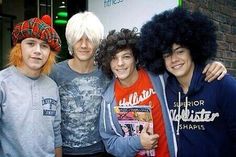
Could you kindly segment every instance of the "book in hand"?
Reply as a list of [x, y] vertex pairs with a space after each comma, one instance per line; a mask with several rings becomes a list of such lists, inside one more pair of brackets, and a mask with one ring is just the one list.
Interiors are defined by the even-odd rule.
[[[115, 106], [115, 112], [122, 129], [124, 132], [124, 137], [131, 136], [139, 136], [139, 135], [141, 132], [146, 123], [149, 123], [149, 127], [147, 132], [150, 134], [153, 134], [153, 121], [152, 117], [151, 106], [147, 105], [141, 105], [137, 106]], [[155, 156], [155, 149], [151, 149], [153, 150], [141, 150], [138, 154], [138, 156], [153, 157]]]

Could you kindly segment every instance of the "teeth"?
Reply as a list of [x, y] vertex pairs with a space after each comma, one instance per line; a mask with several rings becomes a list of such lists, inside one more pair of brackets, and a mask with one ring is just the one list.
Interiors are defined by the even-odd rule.
[[118, 72], [122, 72], [126, 70], [124, 69], [117, 69]]
[[178, 69], [183, 66], [181, 65], [177, 65], [172, 67], [174, 68], [172, 69]]
[[32, 58], [36, 60], [42, 60], [39, 58]]

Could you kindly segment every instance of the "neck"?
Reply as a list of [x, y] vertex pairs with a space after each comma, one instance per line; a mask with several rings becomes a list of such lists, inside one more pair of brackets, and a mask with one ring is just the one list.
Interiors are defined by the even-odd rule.
[[74, 58], [72, 59], [70, 59], [68, 63], [70, 67], [70, 68], [79, 73], [87, 73], [92, 72], [95, 68], [94, 64], [94, 60], [87, 61], [83, 61], [77, 60]]
[[184, 93], [186, 94], [188, 92], [192, 78], [194, 69], [194, 66], [195, 68], [194, 63], [189, 70], [189, 72], [185, 75], [181, 77], [178, 77], [177, 79], [180, 84], [180, 85], [182, 88]]
[[129, 87], [133, 85], [138, 79], [139, 75], [138, 72], [139, 71], [135, 69], [130, 77], [124, 80], [119, 80], [120, 84], [124, 87]]
[[19, 72], [26, 76], [31, 78], [35, 78], [39, 77], [41, 73], [41, 69], [39, 70], [26, 70], [22, 67], [18, 67], [16, 68], [20, 71]]
[[178, 79], [179, 82], [181, 87], [182, 88], [184, 93], [186, 94], [188, 91], [190, 84], [191, 80], [180, 80]]

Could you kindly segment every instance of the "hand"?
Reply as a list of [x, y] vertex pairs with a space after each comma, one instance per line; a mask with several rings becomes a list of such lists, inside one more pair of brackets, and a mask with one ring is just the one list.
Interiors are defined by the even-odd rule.
[[149, 127], [148, 123], [146, 124], [145, 125], [140, 135], [140, 137], [141, 143], [145, 150], [155, 149], [158, 145], [158, 141], [159, 135], [155, 134], [151, 135], [153, 134], [151, 134], [147, 131]]
[[206, 74], [205, 81], [210, 82], [216, 79], [217, 77], [217, 80], [221, 80], [225, 75], [227, 73], [227, 69], [225, 67], [222, 63], [217, 61], [213, 61], [212, 63], [207, 64], [202, 73], [205, 74]]

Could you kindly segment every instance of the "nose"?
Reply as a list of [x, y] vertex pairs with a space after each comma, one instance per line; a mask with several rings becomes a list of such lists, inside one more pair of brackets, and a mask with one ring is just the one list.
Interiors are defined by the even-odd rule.
[[87, 46], [87, 41], [84, 39], [82, 39], [81, 42], [81, 48], [86, 48]]
[[124, 63], [122, 58], [120, 57], [118, 58], [117, 59], [117, 65], [121, 66], [122, 64], [123, 66], [123, 62]]
[[39, 54], [37, 55], [41, 54], [41, 49], [40, 44], [35, 44], [35, 49], [34, 53]]
[[175, 52], [174, 51], [171, 55], [171, 61], [174, 62], [178, 59], [177, 53]]

